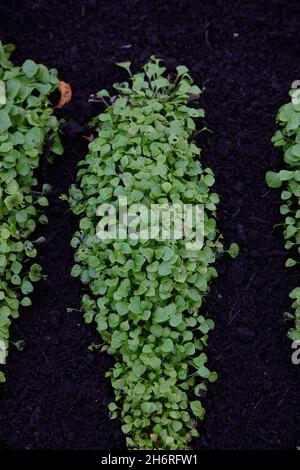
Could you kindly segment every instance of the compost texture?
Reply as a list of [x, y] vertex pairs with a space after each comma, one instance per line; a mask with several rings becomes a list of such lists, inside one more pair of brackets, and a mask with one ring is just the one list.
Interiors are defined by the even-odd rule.
[[283, 320], [283, 313], [291, 305], [287, 293], [300, 282], [296, 268], [286, 270], [281, 228], [272, 228], [281, 221], [279, 213], [280, 196], [278, 191], [267, 189], [264, 178], [266, 170], [280, 168], [281, 155], [272, 148], [270, 139], [275, 129], [275, 117], [278, 107], [287, 100], [292, 81], [300, 78], [300, 7], [298, 1], [148, 1], [24, 1], [11, 0], [0, 5], [0, 39], [5, 43], [12, 42], [18, 47], [12, 58], [17, 65], [29, 57], [59, 70], [59, 76], [73, 86], [73, 102], [57, 114], [67, 120], [63, 130], [64, 156], [57, 158], [54, 166], [43, 161], [39, 177], [41, 183], [48, 182], [54, 186], [48, 211], [49, 225], [39, 229], [38, 234], [48, 240], [40, 246], [39, 261], [49, 278], [35, 285], [32, 307], [23, 310], [21, 318], [12, 325], [12, 340], [25, 340], [25, 348], [21, 353], [12, 347], [7, 366], [7, 383], [0, 388], [0, 444], [3, 449], [120, 449], [126, 446], [119, 422], [109, 420], [107, 406], [114, 396], [109, 382], [104, 376], [111, 363], [110, 358], [97, 350], [91, 351], [87, 346], [101, 342], [94, 327], [85, 325], [80, 310], [81, 285], [69, 276], [74, 256], [69, 244], [77, 222], [71, 214], [66, 202], [59, 198], [75, 180], [77, 163], [86, 154], [89, 131], [84, 124], [102, 107], [88, 102], [89, 95], [103, 88], [110, 88], [113, 82], [127, 77], [114, 66], [118, 61], [131, 60], [135, 71], [152, 53], [162, 57], [171, 71], [180, 63], [188, 66], [196, 83], [206, 88], [203, 100], [208, 126], [213, 132], [198, 134], [198, 143], [203, 149], [203, 162], [213, 168], [216, 176], [215, 188], [222, 198], [219, 208], [219, 225], [227, 245], [234, 241], [240, 244], [241, 254], [235, 261], [225, 256], [218, 264], [219, 276], [204, 307], [217, 326], [210, 336], [208, 354], [211, 367], [219, 372], [219, 381], [210, 386], [206, 399], [207, 417], [201, 428], [201, 437], [192, 443], [196, 449], [291, 449], [300, 444], [300, 366], [292, 365], [290, 341], [285, 337], [288, 326]]

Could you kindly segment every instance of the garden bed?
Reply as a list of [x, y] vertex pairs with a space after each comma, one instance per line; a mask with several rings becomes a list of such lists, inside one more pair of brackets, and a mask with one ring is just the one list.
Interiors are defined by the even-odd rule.
[[113, 400], [113, 393], [105, 373], [112, 363], [108, 355], [87, 349], [90, 344], [99, 342], [97, 333], [83, 322], [80, 310], [81, 284], [70, 277], [74, 254], [69, 242], [78, 223], [65, 201], [58, 198], [75, 180], [77, 162], [87, 153], [86, 122], [104, 107], [87, 101], [90, 95], [124, 77], [123, 72], [115, 67], [115, 62], [131, 60], [136, 70], [153, 53], [164, 58], [169, 69], [173, 69], [179, 64], [187, 64], [196, 83], [207, 88], [202, 97], [210, 133], [201, 133], [198, 138], [205, 164], [213, 169], [216, 176], [215, 191], [222, 196], [218, 211], [219, 225], [227, 243], [238, 242], [242, 251], [236, 260], [223, 259], [218, 262], [219, 276], [205, 305], [216, 326], [210, 337], [208, 353], [210, 367], [218, 372], [219, 380], [210, 386], [206, 399], [207, 416], [193, 447], [204, 449], [288, 449], [300, 444], [299, 367], [292, 364], [290, 343], [286, 336], [288, 326], [283, 320], [283, 312], [290, 308], [289, 291], [300, 283], [297, 268], [284, 268], [285, 254], [281, 230], [272, 227], [281, 222], [279, 193], [269, 189], [265, 182], [265, 171], [280, 169], [281, 154], [273, 149], [270, 139], [275, 130], [275, 116], [280, 105], [286, 102], [292, 81], [300, 78], [298, 21], [300, 8], [296, 1], [248, 2], [193, 2], [131, 1], [117, 2], [86, 0], [74, 6], [74, 2], [12, 1], [0, 7], [0, 37], [3, 42], [13, 42], [17, 47], [13, 62], [22, 63], [27, 57], [59, 70], [60, 77], [72, 84], [74, 97], [71, 104], [56, 114], [69, 120], [62, 137], [65, 153], [53, 166], [44, 161], [39, 175], [41, 183], [47, 182], [54, 187], [47, 213], [50, 224], [37, 232], [48, 240], [40, 249], [39, 261], [49, 279], [40, 282], [32, 296], [33, 304], [12, 327], [12, 339], [25, 341], [25, 351], [11, 350], [7, 370], [7, 381], [0, 392], [0, 444], [2, 448], [42, 449], [120, 449], [126, 446], [119, 422], [108, 419], [107, 404]]

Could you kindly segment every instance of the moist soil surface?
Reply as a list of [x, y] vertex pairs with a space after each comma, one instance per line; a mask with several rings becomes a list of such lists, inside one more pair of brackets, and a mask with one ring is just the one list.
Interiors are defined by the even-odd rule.
[[188, 66], [196, 83], [205, 88], [203, 102], [208, 126], [213, 132], [198, 134], [198, 143], [203, 148], [202, 161], [214, 170], [216, 177], [215, 189], [222, 196], [217, 218], [227, 246], [234, 241], [240, 244], [241, 254], [235, 261], [225, 255], [218, 263], [219, 277], [215, 282], [203, 308], [215, 322], [215, 330], [211, 333], [208, 352], [210, 367], [218, 371], [219, 380], [210, 386], [205, 402], [208, 416], [200, 429], [202, 435], [192, 443], [197, 449], [292, 449], [300, 444], [300, 369], [291, 362], [291, 344], [286, 335], [289, 325], [283, 321], [283, 312], [290, 308], [289, 291], [299, 285], [300, 277], [295, 268], [286, 269], [281, 227], [273, 227], [282, 221], [279, 214], [280, 192], [267, 189], [264, 178], [267, 169], [279, 169], [282, 156], [273, 149], [270, 140], [275, 128], [275, 117], [278, 107], [288, 100], [288, 91], [293, 81], [300, 78], [300, 6], [298, 1], [199, 1], [157, 0], [146, 2], [135, 0], [109, 1], [84, 0], [80, 2], [51, 0], [21, 1], [11, 0], [0, 5], [0, 39], [5, 43], [12, 42], [18, 47], [12, 58], [17, 65], [28, 58], [58, 69], [60, 78], [72, 84], [74, 98], [59, 114], [68, 121], [63, 130], [64, 155], [52, 165], [44, 161], [40, 173], [40, 181], [54, 186], [48, 211], [49, 225], [40, 229], [37, 235], [46, 237], [47, 241], [39, 247], [39, 260], [48, 278], [36, 285], [32, 307], [24, 310], [12, 329], [12, 339], [26, 341], [22, 353], [12, 346], [7, 366], [7, 381], [0, 391], [0, 447], [9, 449], [121, 449], [126, 446], [119, 422], [109, 419], [107, 407], [114, 395], [104, 372], [113, 364], [107, 354], [89, 350], [88, 345], [101, 342], [93, 326], [85, 326], [80, 310], [81, 284], [69, 277], [73, 256], [69, 243], [78, 223], [60, 197], [76, 179], [76, 163], [85, 156], [88, 143], [83, 136], [89, 134], [84, 124], [101, 110], [101, 106], [88, 102], [89, 95], [125, 77], [124, 71], [116, 69], [115, 62], [131, 60], [135, 72], [152, 53], [164, 58], [170, 71], [180, 64]]

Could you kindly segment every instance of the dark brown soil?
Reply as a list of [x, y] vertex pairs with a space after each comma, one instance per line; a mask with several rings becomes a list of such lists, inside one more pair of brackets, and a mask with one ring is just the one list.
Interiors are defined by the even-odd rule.
[[87, 143], [83, 138], [85, 124], [99, 109], [88, 101], [89, 95], [123, 77], [113, 64], [123, 60], [131, 60], [136, 70], [152, 53], [161, 56], [172, 70], [179, 62], [188, 66], [197, 84], [207, 87], [203, 100], [209, 126], [213, 133], [198, 135], [204, 162], [212, 167], [216, 175], [216, 190], [222, 197], [218, 218], [227, 245], [236, 240], [241, 246], [241, 256], [234, 261], [225, 257], [219, 264], [219, 277], [205, 305], [217, 325], [210, 339], [209, 353], [210, 364], [219, 374], [219, 379], [210, 389], [206, 400], [207, 418], [195, 447], [205, 449], [291, 449], [300, 444], [300, 368], [292, 364], [290, 343], [286, 336], [288, 325], [283, 322], [283, 312], [289, 308], [288, 292], [300, 282], [297, 269], [284, 269], [285, 256], [280, 229], [272, 229], [279, 221], [279, 193], [266, 187], [264, 177], [266, 170], [279, 168], [281, 156], [274, 151], [270, 143], [277, 108], [289, 98], [287, 94], [293, 80], [300, 79], [300, 3], [296, 0], [229, 1], [140, 0], [104, 1], [11, 0], [0, 4], [0, 39], [18, 46], [14, 58], [18, 64], [27, 57], [59, 69], [60, 77], [72, 84], [75, 99], [60, 114], [68, 121], [64, 133], [65, 154], [53, 166], [44, 164], [41, 179], [53, 185], [54, 189], [48, 213], [50, 224], [39, 232], [48, 239], [40, 250], [40, 261], [49, 278], [36, 286], [32, 308], [25, 310], [13, 328], [13, 340], [23, 339], [27, 345], [22, 353], [12, 348], [7, 367], [7, 381], [0, 391], [0, 441], [3, 449], [122, 449], [125, 444], [119, 423], [108, 418], [107, 407], [113, 396], [109, 382], [103, 377], [111, 362], [107, 355], [88, 350], [88, 346], [99, 339], [93, 328], [84, 325], [80, 311], [81, 285], [69, 277], [73, 254], [68, 242], [76, 228], [76, 221], [59, 195], [67, 192], [76, 175], [76, 163], [86, 153]]

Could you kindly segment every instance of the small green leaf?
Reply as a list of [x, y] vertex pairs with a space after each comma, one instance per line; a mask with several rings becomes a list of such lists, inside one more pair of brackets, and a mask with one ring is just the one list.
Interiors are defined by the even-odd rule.
[[163, 343], [161, 347], [161, 350], [166, 353], [171, 352], [173, 351], [174, 347], [174, 345], [171, 339], [169, 338], [167, 338]]
[[0, 131], [4, 131], [8, 129], [11, 125], [11, 121], [9, 116], [7, 112], [3, 110], [0, 110]]
[[2, 228], [0, 233], [2, 238], [6, 240], [9, 239], [9, 238], [11, 234], [9, 230], [8, 229], [4, 227], [5, 228]]
[[72, 277], [76, 277], [80, 276], [80, 275], [82, 271], [82, 267], [81, 269], [80, 265], [77, 264], [73, 266], [71, 271], [71, 275]]
[[108, 405], [108, 407], [109, 411], [113, 412], [114, 411], [118, 408], [117, 407], [116, 403], [112, 402]]
[[164, 261], [164, 262], [161, 263], [158, 268], [158, 274], [161, 276], [168, 276], [172, 271], [171, 267], [169, 263]]
[[38, 70], [38, 66], [34, 61], [30, 60], [26, 60], [23, 65], [22, 67], [23, 71], [28, 78], [32, 78], [37, 72]]
[[24, 307], [31, 306], [32, 304], [31, 299], [29, 297], [25, 297], [21, 300], [20, 304]]
[[274, 172], [272, 171], [268, 171], [266, 174], [266, 181], [269, 187], [274, 188], [278, 188], [282, 185], [282, 181], [280, 178], [279, 173]]
[[6, 103], [6, 89], [5, 82], [1, 80], [0, 81], [0, 106], [4, 106]]
[[162, 184], [162, 186], [163, 190], [167, 193], [171, 191], [172, 187], [172, 185], [168, 182], [166, 182]]
[[232, 243], [229, 248], [228, 251], [229, 255], [233, 258], [236, 258], [239, 254], [240, 250], [239, 249], [239, 245], [235, 243]]
[[175, 315], [171, 317], [169, 322], [171, 326], [176, 327], [182, 323], [182, 315], [181, 313], [176, 315]]
[[137, 395], [141, 395], [145, 393], [145, 389], [146, 390], [144, 385], [140, 383], [137, 383], [133, 390]]
[[128, 423], [130, 424], [125, 424], [121, 426], [121, 428], [124, 434], [128, 434], [131, 431], [132, 427], [132, 423]]
[[291, 267], [297, 264], [297, 261], [291, 258], [288, 258], [286, 261], [285, 266], [287, 267]]
[[129, 74], [130, 75], [131, 75], [130, 66], [131, 66], [131, 62], [129, 61], [125, 62], [122, 62], [116, 63], [117, 66], [126, 69]]
[[206, 379], [207, 378], [210, 376], [210, 372], [208, 368], [206, 368], [203, 364], [198, 370], [197, 372], [200, 377], [201, 375], [201, 377]]
[[183, 425], [180, 421], [173, 421], [172, 423], [172, 427], [175, 433], [177, 433], [182, 429]]
[[203, 420], [205, 415], [205, 411], [200, 401], [192, 401], [190, 404], [191, 409], [194, 415], [200, 419], [201, 420]]
[[40, 206], [47, 207], [49, 204], [48, 199], [46, 197], [42, 196], [43, 197], [39, 197], [37, 201], [37, 202]]
[[33, 292], [33, 287], [30, 281], [25, 279], [22, 283], [21, 288], [22, 293], [25, 295], [30, 293]]
[[214, 185], [215, 181], [215, 179], [213, 175], [209, 174], [207, 174], [204, 178], [205, 183], [210, 187]]

